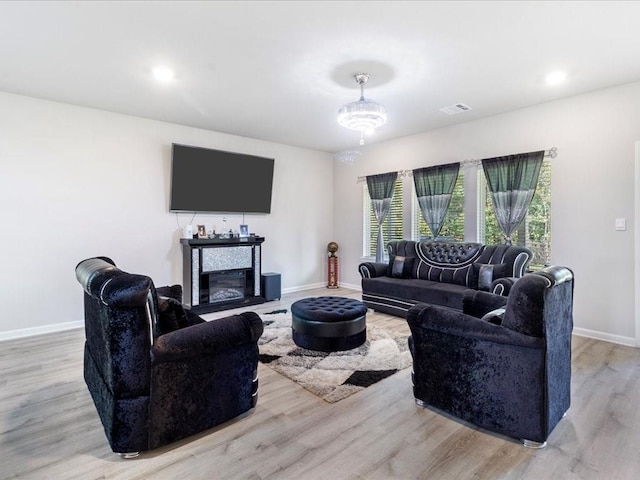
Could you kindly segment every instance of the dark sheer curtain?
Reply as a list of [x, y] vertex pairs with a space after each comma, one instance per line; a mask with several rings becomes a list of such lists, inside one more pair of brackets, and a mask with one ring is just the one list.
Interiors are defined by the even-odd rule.
[[389, 210], [393, 194], [394, 185], [397, 178], [397, 172], [391, 172], [389, 173], [374, 175], [366, 177], [369, 195], [371, 199], [373, 209], [378, 225], [377, 239], [376, 262], [383, 262], [384, 258], [384, 245], [382, 228], [382, 224]]
[[433, 234], [434, 239], [438, 236], [442, 228], [451, 199], [453, 190], [457, 180], [459, 171], [460, 163], [441, 165], [413, 170], [413, 178], [419, 205], [424, 219]]
[[481, 160], [488, 187], [490, 191], [496, 217], [499, 225], [504, 233], [506, 244], [511, 244], [511, 235], [525, 217], [529, 206], [534, 195], [545, 151], [540, 151]]

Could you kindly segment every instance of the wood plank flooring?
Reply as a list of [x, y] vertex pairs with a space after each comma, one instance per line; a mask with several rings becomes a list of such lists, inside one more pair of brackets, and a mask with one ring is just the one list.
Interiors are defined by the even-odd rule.
[[[640, 479], [640, 349], [574, 336], [573, 351], [572, 407], [554, 431], [545, 450], [531, 450], [510, 439], [484, 432], [437, 412], [417, 406], [413, 401], [409, 368], [336, 404], [329, 404], [265, 366], [259, 366], [260, 388], [258, 405], [253, 411], [227, 424], [131, 460], [124, 460], [111, 452], [82, 377], [83, 329], [0, 342], [0, 479], [46, 479], [272, 479], [617, 479]], [[359, 292], [343, 289], [333, 290], [319, 289], [285, 295], [282, 300], [252, 307], [258, 313], [289, 307], [292, 302], [306, 296], [333, 295], [361, 298]], [[370, 311], [367, 322], [408, 332], [404, 320]], [[204, 315], [213, 320], [234, 311]]]

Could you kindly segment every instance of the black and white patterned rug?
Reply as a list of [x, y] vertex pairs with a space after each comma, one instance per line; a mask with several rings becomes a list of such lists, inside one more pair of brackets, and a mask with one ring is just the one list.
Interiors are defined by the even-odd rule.
[[286, 376], [308, 390], [330, 403], [339, 401], [411, 365], [412, 361], [407, 342], [408, 335], [394, 333], [379, 327], [367, 325], [367, 341], [360, 347], [350, 350], [330, 353], [313, 351], [299, 347], [292, 341], [290, 313], [261, 314], [265, 329], [259, 341], [259, 361]]

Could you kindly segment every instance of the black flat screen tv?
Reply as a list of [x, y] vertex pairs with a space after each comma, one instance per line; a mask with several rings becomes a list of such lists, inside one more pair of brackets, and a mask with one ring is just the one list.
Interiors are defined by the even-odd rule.
[[172, 144], [172, 156], [170, 202], [170, 212], [242, 213], [251, 213], [268, 214], [271, 210], [272, 189], [274, 165], [274, 159], [177, 144]]

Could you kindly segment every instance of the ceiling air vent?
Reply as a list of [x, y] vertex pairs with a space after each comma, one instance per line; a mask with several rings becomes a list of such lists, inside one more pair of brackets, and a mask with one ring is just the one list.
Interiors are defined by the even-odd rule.
[[447, 114], [452, 115], [467, 111], [471, 109], [469, 106], [462, 103], [459, 103], [442, 108], [439, 110]]

